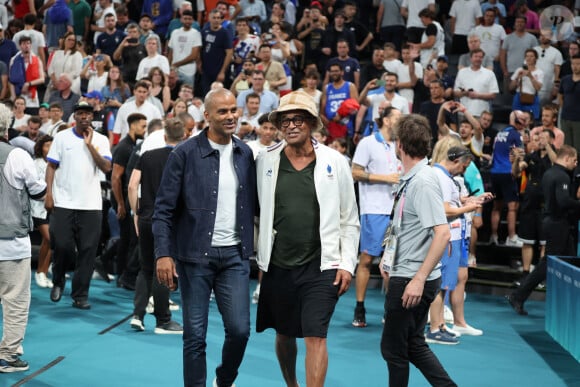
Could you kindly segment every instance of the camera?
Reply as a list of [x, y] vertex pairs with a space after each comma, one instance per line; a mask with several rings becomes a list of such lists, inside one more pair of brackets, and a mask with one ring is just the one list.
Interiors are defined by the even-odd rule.
[[252, 74], [252, 70], [246, 69], [245, 68], [244, 73], [246, 76], [251, 76]]
[[263, 37], [264, 42], [265, 41], [269, 41], [273, 39], [273, 34], [269, 33], [265, 33]]
[[316, 23], [320, 20], [318, 18], [314, 18], [311, 20], [315, 23]]
[[127, 43], [131, 44], [135, 44], [138, 43], [138, 38], [129, 38], [128, 40], [127, 38]]
[[526, 64], [525, 63], [522, 67], [522, 69], [527, 71], [528, 69], [528, 65]]

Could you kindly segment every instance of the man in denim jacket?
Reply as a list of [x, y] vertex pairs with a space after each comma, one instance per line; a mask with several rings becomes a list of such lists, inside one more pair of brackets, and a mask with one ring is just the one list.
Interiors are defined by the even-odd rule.
[[206, 386], [206, 339], [210, 293], [213, 289], [224, 324], [226, 335], [222, 353], [222, 363], [217, 368], [213, 386], [231, 386], [237, 376], [249, 336], [249, 258], [253, 253], [253, 218], [255, 209], [256, 183], [254, 160], [251, 149], [233, 135], [237, 126], [237, 109], [235, 96], [227, 89], [218, 89], [206, 94], [204, 116], [210, 126], [198, 135], [177, 146], [168, 159], [156, 201], [153, 223], [158, 281], [173, 290], [176, 286], [174, 277], [178, 277], [182, 297], [184, 334], [183, 354], [184, 386]]

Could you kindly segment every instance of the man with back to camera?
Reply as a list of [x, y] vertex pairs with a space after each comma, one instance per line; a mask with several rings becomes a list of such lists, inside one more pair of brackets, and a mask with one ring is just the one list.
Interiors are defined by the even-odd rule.
[[259, 268], [264, 272], [259, 296], [256, 329], [259, 333], [271, 327], [276, 330], [276, 352], [286, 386], [297, 386], [296, 371], [297, 346], [296, 338], [304, 338], [306, 349], [306, 386], [319, 387], [324, 385], [328, 365], [327, 336], [330, 320], [339, 297], [348, 290], [355, 267], [359, 234], [359, 224], [352, 177], [348, 163], [343, 155], [319, 143], [311, 137], [312, 130], [324, 128], [315, 104], [309, 93], [298, 91], [284, 96], [280, 102], [280, 107], [269, 115], [269, 120], [283, 131], [285, 140], [263, 152], [257, 157], [258, 195], [261, 210], [257, 260]]
[[214, 387], [231, 386], [236, 379], [250, 333], [249, 298], [249, 258], [253, 253], [253, 222], [256, 193], [255, 163], [251, 149], [233, 135], [237, 125], [237, 110], [235, 96], [228, 90], [221, 88], [206, 94], [204, 115], [209, 127], [176, 148], [169, 156], [156, 199], [153, 220], [153, 230], [158, 281], [171, 289], [176, 289], [175, 277], [178, 277], [183, 307], [183, 354], [184, 386], [206, 386], [206, 340], [210, 295], [213, 289], [223, 321], [226, 335], [223, 347], [221, 364], [216, 368]]
[[387, 361], [389, 373], [389, 385], [393, 387], [407, 386], [409, 381], [409, 363], [413, 363], [423, 374], [430, 384], [440, 386], [456, 386], [426, 343], [424, 333], [430, 304], [438, 293], [441, 283], [441, 274], [439, 261], [450, 239], [450, 232], [444, 210], [441, 190], [435, 171], [429, 166], [426, 156], [430, 153], [431, 133], [427, 119], [418, 115], [410, 115], [399, 120], [395, 126], [397, 153], [402, 163], [404, 172], [395, 200], [392, 223], [398, 229], [396, 233], [397, 247], [391, 262], [381, 261], [381, 272], [385, 277], [383, 266], [389, 266], [389, 285], [385, 302], [386, 317], [381, 340], [381, 350], [383, 358]]

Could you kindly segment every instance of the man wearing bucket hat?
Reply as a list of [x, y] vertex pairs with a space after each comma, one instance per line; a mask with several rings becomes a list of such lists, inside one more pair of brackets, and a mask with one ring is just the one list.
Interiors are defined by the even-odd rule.
[[323, 127], [313, 99], [307, 93], [296, 91], [283, 97], [277, 110], [269, 114], [269, 120], [283, 132], [285, 140], [260, 153], [257, 159], [258, 196], [261, 210], [257, 260], [259, 267], [264, 273], [258, 305], [256, 329], [261, 332], [268, 328], [276, 329], [276, 351], [286, 385], [297, 385], [295, 369], [297, 353], [296, 338], [304, 338], [306, 347], [306, 377], [308, 386], [323, 386], [328, 364], [326, 338], [330, 320], [339, 297], [348, 290], [356, 263], [359, 227], [352, 176], [346, 159], [339, 153], [319, 143], [311, 137], [311, 131]]

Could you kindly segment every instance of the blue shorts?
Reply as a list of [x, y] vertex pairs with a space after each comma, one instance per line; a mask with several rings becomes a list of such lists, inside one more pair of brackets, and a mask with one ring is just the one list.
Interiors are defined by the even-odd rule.
[[441, 277], [442, 281], [440, 289], [449, 291], [454, 290], [458, 280], [458, 272], [461, 255], [461, 240], [457, 240], [455, 241], [451, 241], [448, 246], [444, 251], [441, 261]]
[[460, 244], [460, 250], [461, 250], [459, 263], [459, 267], [468, 267], [469, 253], [469, 249], [470, 239], [469, 237], [465, 240], [464, 244]]
[[360, 221], [361, 226], [360, 247], [360, 253], [366, 253], [371, 256], [376, 257], [380, 256], [383, 250], [383, 246], [382, 246], [386, 230], [390, 222], [390, 215], [376, 214], [362, 214]]

